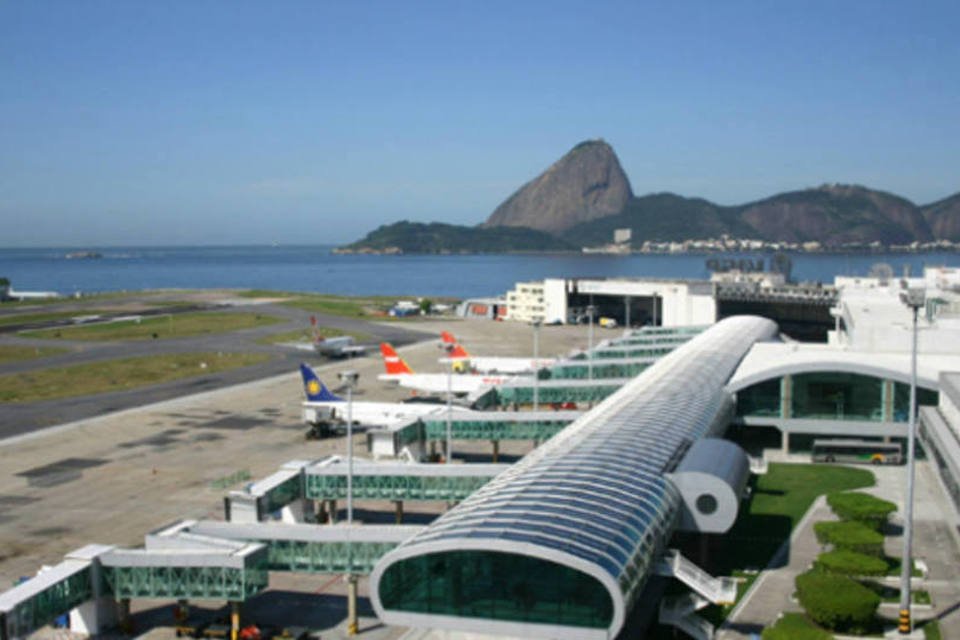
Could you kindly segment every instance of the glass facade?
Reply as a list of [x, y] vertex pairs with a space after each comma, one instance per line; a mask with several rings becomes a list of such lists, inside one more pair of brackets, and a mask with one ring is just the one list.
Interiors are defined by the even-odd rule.
[[392, 564], [381, 578], [379, 592], [384, 608], [412, 612], [535, 623], [602, 628], [611, 625], [613, 606], [608, 590], [593, 577], [563, 565], [523, 555], [488, 551], [454, 551], [415, 556]]
[[[897, 382], [894, 385], [894, 400], [893, 404], [894, 420], [901, 422], [907, 422], [909, 414], [910, 385]], [[939, 401], [939, 394], [934, 391], [917, 386], [917, 406], [923, 405], [936, 406]]]
[[879, 378], [843, 372], [818, 372], [793, 375], [791, 417], [801, 419], [824, 419], [883, 421], [883, 381]]
[[[786, 378], [776, 378], [758, 383], [737, 392], [737, 415], [784, 418], [907, 422], [909, 413], [909, 385], [885, 380], [876, 377], [850, 373], [824, 371], [791, 375]], [[936, 405], [938, 401], [937, 391], [917, 387], [917, 405]], [[783, 415], [780, 401], [785, 395], [790, 398], [789, 414]], [[782, 388], [786, 382], [788, 390]]]
[[737, 416], [766, 416], [779, 417], [781, 404], [781, 378], [770, 379], [741, 390], [737, 392]]

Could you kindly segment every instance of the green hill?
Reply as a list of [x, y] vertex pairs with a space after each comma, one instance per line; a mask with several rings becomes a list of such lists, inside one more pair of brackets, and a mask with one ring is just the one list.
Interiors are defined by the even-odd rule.
[[574, 245], [543, 232], [523, 227], [480, 228], [440, 223], [419, 223], [403, 221], [392, 224], [381, 226], [360, 240], [337, 250], [340, 253], [410, 253], [427, 254], [450, 253], [494, 253], [566, 251], [579, 249], [579, 245]]

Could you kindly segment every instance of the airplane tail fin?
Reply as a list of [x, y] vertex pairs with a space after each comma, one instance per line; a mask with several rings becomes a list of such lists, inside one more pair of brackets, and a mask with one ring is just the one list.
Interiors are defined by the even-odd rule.
[[301, 363], [300, 370], [303, 381], [305, 395], [309, 401], [321, 402], [342, 401], [342, 399], [330, 392], [314, 372], [308, 365]]
[[413, 370], [409, 366], [397, 353], [389, 343], [381, 343], [380, 349], [383, 357], [386, 371], [387, 374], [412, 374]]
[[456, 341], [455, 337], [450, 333], [442, 330], [441, 335], [442, 342], [448, 347], [448, 357], [456, 359], [466, 359], [470, 357], [470, 355], [464, 347]]

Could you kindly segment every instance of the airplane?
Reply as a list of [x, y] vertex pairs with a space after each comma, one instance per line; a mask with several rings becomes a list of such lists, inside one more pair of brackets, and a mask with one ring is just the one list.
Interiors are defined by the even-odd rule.
[[320, 355], [332, 358], [343, 358], [366, 355], [366, 346], [356, 345], [353, 337], [348, 335], [331, 337], [325, 337], [321, 335], [317, 326], [317, 317], [312, 315], [310, 319], [313, 330], [313, 343], [282, 343], [283, 346], [304, 350], [311, 350]]
[[518, 379], [518, 376], [461, 374], [452, 375], [445, 373], [415, 373], [389, 343], [381, 343], [381, 353], [385, 362], [386, 373], [378, 375], [378, 379], [390, 382], [395, 382], [404, 387], [433, 394], [445, 394], [449, 388], [450, 392], [458, 396], [470, 394], [485, 386], [498, 385], [508, 381]]
[[480, 373], [503, 373], [507, 374], [530, 373], [536, 370], [551, 366], [557, 361], [553, 358], [493, 357], [494, 356], [482, 357], [471, 355], [455, 338], [450, 332], [442, 331], [441, 338], [443, 343], [448, 352], [448, 358], [456, 360], [457, 370], [469, 370]]
[[[337, 422], [347, 422], [347, 403], [345, 399], [332, 393], [322, 382], [312, 368], [301, 362], [300, 369], [306, 401], [302, 403], [304, 421], [310, 424]], [[447, 409], [445, 404], [416, 404], [360, 401], [352, 401], [351, 418], [356, 425], [371, 427], [383, 427], [405, 420], [439, 413], [444, 414]], [[465, 407], [454, 405], [450, 408], [454, 412], [470, 411]]]

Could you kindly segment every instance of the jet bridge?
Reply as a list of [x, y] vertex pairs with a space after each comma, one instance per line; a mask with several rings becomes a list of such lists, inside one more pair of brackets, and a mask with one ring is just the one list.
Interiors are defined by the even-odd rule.
[[[459, 502], [511, 466], [504, 464], [412, 464], [392, 462], [385, 463], [354, 459], [353, 480], [353, 499], [407, 501], [438, 501]], [[346, 498], [347, 470], [346, 459], [334, 457], [315, 465], [305, 468], [305, 497], [314, 500], [334, 500]]]
[[261, 543], [267, 547], [267, 568], [272, 571], [315, 573], [339, 573], [368, 574], [380, 557], [421, 530], [423, 526], [397, 525], [352, 525], [320, 526], [313, 524], [260, 523], [235, 523], [205, 520], [199, 521], [186, 520], [170, 528], [164, 535], [172, 537], [185, 537], [198, 536], [250, 543]]

